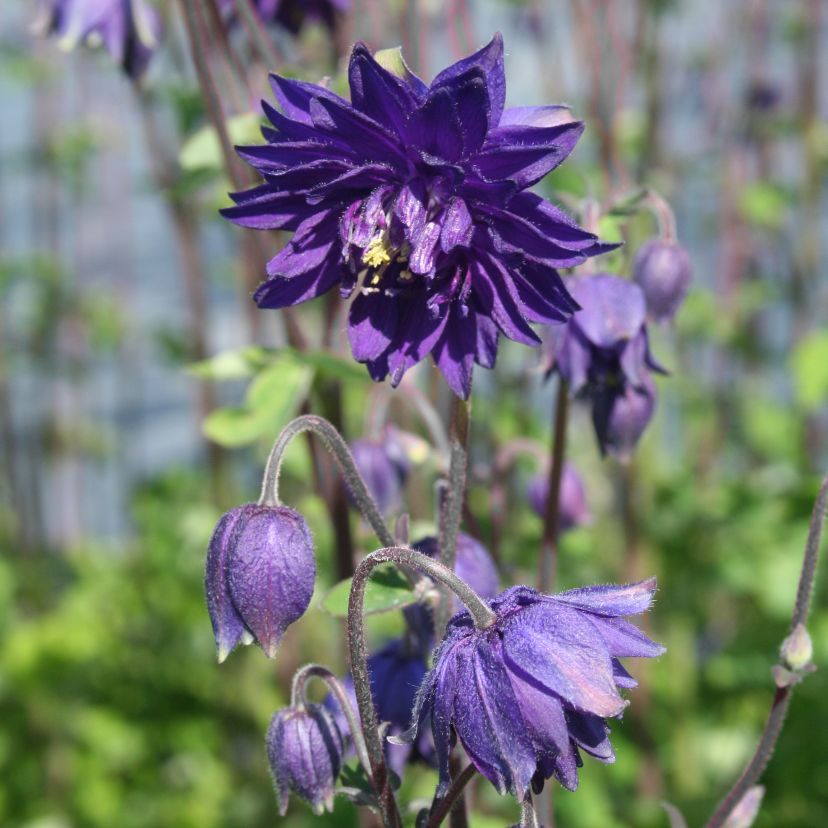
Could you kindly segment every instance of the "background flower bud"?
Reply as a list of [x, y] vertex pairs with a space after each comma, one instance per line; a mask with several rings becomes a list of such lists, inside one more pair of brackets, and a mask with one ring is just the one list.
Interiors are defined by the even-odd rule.
[[403, 490], [409, 471], [409, 467], [401, 447], [395, 439], [395, 432], [388, 430], [382, 440], [359, 439], [353, 442], [350, 446], [356, 465], [377, 505], [382, 513], [387, 514], [400, 506]]
[[333, 811], [334, 787], [342, 765], [343, 738], [333, 717], [322, 705], [311, 704], [304, 708], [286, 708], [274, 714], [267, 733], [266, 748], [277, 797], [280, 815], [285, 816], [290, 790], [308, 803], [318, 817], [326, 808]]
[[232, 533], [226, 565], [226, 576], [231, 600], [244, 624], [267, 655], [273, 657], [286, 628], [305, 613], [313, 593], [316, 569], [312, 537], [306, 523], [300, 514], [287, 507], [257, 506], [245, 513], [243, 520], [238, 521]]
[[646, 242], [639, 250], [634, 260], [633, 269], [634, 278], [644, 293], [648, 315], [656, 322], [670, 322], [685, 298], [692, 276], [692, 265], [686, 249], [673, 240], [658, 238]]
[[[566, 462], [562, 473], [559, 503], [559, 531], [564, 532], [576, 527], [589, 524], [593, 519], [587, 503], [583, 482], [579, 473], [571, 463]], [[530, 480], [526, 490], [526, 496], [531, 508], [540, 517], [544, 519], [549, 490], [549, 475], [544, 473], [535, 476]]]

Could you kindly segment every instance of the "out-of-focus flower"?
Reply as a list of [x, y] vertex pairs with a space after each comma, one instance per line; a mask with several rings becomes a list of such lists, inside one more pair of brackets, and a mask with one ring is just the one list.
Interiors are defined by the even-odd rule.
[[[454, 570], [456, 574], [484, 599], [493, 598], [499, 590], [499, 575], [494, 561], [490, 553], [479, 541], [464, 533], [460, 532], [457, 537]], [[441, 556], [437, 537], [429, 536], [418, 541], [412, 545], [414, 549], [436, 560]], [[454, 600], [455, 612], [464, 609], [462, 604], [455, 596]]]
[[397, 438], [396, 429], [388, 428], [379, 440], [361, 439], [353, 441], [350, 446], [357, 467], [365, 481], [367, 487], [382, 513], [386, 514], [398, 508], [402, 499], [402, 493], [411, 467], [403, 447]]
[[285, 816], [290, 790], [306, 801], [316, 815], [321, 815], [325, 809], [333, 811], [334, 787], [342, 765], [343, 739], [333, 716], [322, 705], [310, 704], [305, 707], [286, 708], [273, 715], [266, 738], [266, 748], [277, 796], [280, 815]]
[[692, 265], [686, 249], [673, 240], [657, 238], [646, 242], [638, 251], [633, 264], [633, 273], [635, 281], [641, 288], [644, 294], [648, 315], [654, 322], [668, 322], [672, 320], [684, 300], [692, 278]]
[[103, 45], [111, 56], [133, 80], [137, 80], [145, 71], [152, 55], [163, 35], [163, 23], [157, 9], [146, 0], [41, 0], [38, 18], [35, 23], [36, 29], [50, 35], [55, 35], [61, 48], [71, 50], [81, 43], [91, 47]]
[[[265, 24], [273, 23], [281, 26], [294, 34], [298, 33], [308, 20], [321, 22], [333, 30], [338, 14], [345, 12], [351, 7], [351, 0], [252, 0], [255, 11]], [[238, 0], [221, 0], [222, 13], [229, 19], [235, 20], [238, 16], [236, 11]]]
[[[576, 527], [589, 524], [593, 519], [587, 503], [583, 480], [574, 465], [565, 461], [561, 477], [558, 522], [560, 532], [568, 531]], [[537, 474], [528, 482], [526, 493], [527, 499], [532, 509], [539, 517], [544, 518], [549, 494], [549, 474]]]
[[265, 178], [261, 186], [233, 195], [237, 205], [222, 212], [227, 218], [245, 227], [294, 231], [293, 239], [267, 264], [268, 278], [254, 294], [259, 307], [278, 308], [310, 300], [337, 286], [344, 297], [352, 296], [348, 334], [355, 360], [365, 363], [375, 381], [389, 377], [396, 387], [407, 370], [430, 354], [454, 392], [466, 398], [470, 392], [473, 363], [492, 368], [500, 334], [529, 346], [540, 343], [529, 322], [564, 322], [576, 308], [555, 268], [574, 266], [608, 249], [558, 208], [528, 189], [567, 158], [583, 129], [562, 106], [504, 109], [505, 87], [502, 39], [497, 35], [486, 48], [444, 70], [428, 86], [398, 61], [398, 75], [381, 66], [363, 43], [355, 45], [349, 64], [350, 103], [323, 87], [273, 75], [270, 79], [282, 112], [262, 102], [272, 126], [263, 130], [267, 145], [239, 148], [239, 154]]
[[418, 697], [415, 721], [419, 730], [430, 717], [440, 775], [438, 792], [445, 793], [450, 783], [449, 762], [453, 731], [478, 771], [491, 781], [500, 793], [510, 792], [522, 799], [531, 785], [537, 793], [552, 775], [571, 791], [577, 787], [581, 750], [606, 763], [615, 761], [605, 718], [619, 716], [627, 705], [618, 689], [634, 687], [636, 683], [617, 660], [621, 657], [655, 657], [665, 651], [622, 617], [644, 612], [650, 605], [656, 587], [654, 579], [626, 586], [594, 586], [546, 596], [522, 585], [508, 589], [490, 603], [497, 620], [484, 630], [476, 629], [468, 612], [453, 616]]
[[568, 287], [581, 308], [566, 325], [548, 328], [551, 365], [569, 385], [571, 394], [585, 396], [591, 401], [593, 423], [602, 453], [609, 453], [622, 460], [628, 459], [655, 411], [656, 393], [649, 371], [665, 372], [650, 353], [646, 323], [646, 305], [643, 292], [637, 284], [610, 274], [598, 274], [570, 280]]
[[269, 657], [273, 657], [286, 628], [304, 614], [312, 597], [316, 569], [312, 536], [302, 516], [290, 508], [245, 504], [224, 514], [215, 529], [208, 548], [205, 577], [205, 590], [209, 612], [216, 640], [219, 662], [223, 661], [238, 643], [258, 643]]
[[[388, 735], [397, 736], [409, 727], [418, 690], [427, 671], [426, 660], [428, 654], [424, 648], [424, 642], [407, 637], [392, 640], [368, 658], [368, 666], [373, 700], [379, 721], [389, 723]], [[402, 776], [406, 763], [419, 760], [430, 764], [434, 763], [434, 750], [430, 735], [425, 729], [413, 744], [387, 743], [386, 750], [389, 765], [398, 776]], [[330, 693], [324, 701], [325, 706], [334, 715], [339, 728], [346, 738], [350, 738], [350, 728], [338, 700]], [[343, 684], [351, 700], [354, 711], [358, 712], [352, 677], [349, 673], [343, 680]]]

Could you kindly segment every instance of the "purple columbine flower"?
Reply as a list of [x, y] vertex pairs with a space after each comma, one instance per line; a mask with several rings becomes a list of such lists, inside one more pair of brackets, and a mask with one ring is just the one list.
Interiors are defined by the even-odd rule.
[[103, 45], [115, 62], [119, 64], [130, 78], [137, 80], [142, 76], [163, 35], [163, 25], [160, 14], [153, 5], [145, 0], [41, 0], [36, 28], [44, 33], [57, 36], [60, 47], [69, 50], [81, 43], [91, 46]]
[[387, 514], [400, 506], [404, 487], [410, 471], [410, 464], [402, 446], [396, 438], [396, 431], [388, 428], [380, 440], [359, 439], [351, 443], [350, 448], [359, 471], [382, 513]]
[[618, 660], [622, 657], [656, 657], [665, 651], [622, 617], [641, 613], [649, 608], [656, 586], [653, 579], [625, 586], [593, 586], [545, 596], [526, 586], [511, 587], [489, 603], [497, 618], [487, 629], [476, 629], [467, 611], [454, 616], [434, 657], [434, 666], [424, 680], [417, 702], [414, 720], [419, 729], [430, 716], [440, 775], [439, 792], [445, 793], [450, 783], [449, 758], [454, 732], [475, 766], [501, 793], [510, 792], [522, 799], [531, 785], [537, 793], [545, 780], [553, 776], [570, 791], [577, 787], [581, 750], [608, 764], [615, 761], [605, 718], [620, 716], [627, 704], [618, 691], [637, 685]]
[[[462, 579], [484, 599], [492, 598], [499, 592], [499, 575], [491, 553], [478, 541], [465, 533], [459, 532], [457, 538], [454, 571]], [[437, 537], [430, 536], [422, 539], [413, 544], [413, 548], [439, 561], [439, 546]], [[455, 597], [454, 602], [456, 612], [463, 608], [461, 602]]]
[[[579, 526], [588, 525], [593, 519], [587, 502], [583, 480], [574, 465], [569, 462], [565, 462], [562, 473], [559, 503], [559, 532], [565, 532]], [[526, 495], [531, 508], [539, 517], [544, 518], [549, 494], [549, 475], [544, 473], [534, 476], [527, 486]]]
[[223, 662], [237, 644], [257, 642], [271, 659], [287, 627], [305, 613], [312, 597], [316, 569], [312, 537], [306, 523], [300, 514], [286, 507], [273, 507], [250, 503], [235, 508], [223, 515], [215, 529], [208, 548], [205, 577], [206, 598], [217, 645], [219, 662]]
[[497, 36], [479, 52], [443, 70], [429, 86], [401, 65], [399, 76], [380, 66], [363, 43], [355, 45], [349, 64], [350, 102], [323, 87], [272, 75], [272, 87], [282, 111], [262, 102], [271, 126], [264, 129], [267, 145], [238, 148], [239, 154], [265, 178], [261, 186], [233, 195], [237, 205], [222, 212], [229, 220], [253, 229], [294, 231], [293, 239], [267, 264], [268, 278], [253, 296], [261, 308], [279, 308], [310, 300], [337, 286], [344, 297], [352, 296], [348, 332], [354, 359], [366, 364], [372, 378], [398, 384], [407, 370], [430, 354], [452, 389], [465, 398], [470, 392], [473, 363], [492, 368], [500, 334], [529, 346], [540, 343], [529, 322], [564, 322], [576, 308], [556, 269], [573, 266], [609, 249], [557, 207], [528, 189], [567, 158], [583, 129], [562, 106], [506, 108], [502, 37]]
[[598, 274], [569, 280], [568, 287], [581, 308], [566, 325], [548, 328], [552, 366], [569, 385], [570, 393], [587, 397], [591, 401], [593, 422], [602, 454], [609, 453], [624, 461], [628, 459], [655, 411], [656, 393], [649, 371], [666, 373], [650, 354], [646, 324], [646, 305], [643, 292], [637, 284], [611, 274]]
[[633, 274], [635, 281], [643, 290], [649, 318], [657, 322], [668, 322], [672, 320], [684, 300], [692, 278], [692, 267], [688, 251], [672, 239], [657, 238], [646, 242], [638, 251], [633, 264]]
[[[333, 29], [336, 23], [338, 15], [349, 10], [351, 6], [350, 0], [252, 0], [256, 12], [265, 24], [273, 23], [281, 26], [293, 34], [297, 34], [308, 20], [320, 22]], [[231, 20], [235, 20], [237, 16], [236, 11], [238, 0], [221, 0], [222, 13]]]
[[290, 790], [307, 802], [318, 817], [325, 809], [333, 811], [334, 787], [342, 765], [343, 739], [334, 718], [322, 705], [310, 704], [305, 707], [290, 707], [277, 712], [271, 720], [266, 739], [266, 748], [277, 797], [280, 816], [285, 816]]

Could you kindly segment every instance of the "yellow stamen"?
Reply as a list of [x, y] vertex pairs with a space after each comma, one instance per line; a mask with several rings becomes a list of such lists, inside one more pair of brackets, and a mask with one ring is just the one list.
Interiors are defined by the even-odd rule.
[[384, 235], [380, 235], [373, 238], [364, 251], [362, 257], [362, 262], [372, 268], [378, 268], [385, 264], [391, 263], [391, 251], [388, 245], [387, 239]]

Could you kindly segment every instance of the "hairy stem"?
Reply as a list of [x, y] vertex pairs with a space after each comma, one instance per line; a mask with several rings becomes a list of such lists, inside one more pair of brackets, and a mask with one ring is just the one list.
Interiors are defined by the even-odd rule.
[[546, 504], [540, 556], [538, 563], [538, 590], [544, 593], [554, 589], [556, 578], [558, 543], [560, 523], [560, 511], [559, 507], [562, 476], [563, 472], [568, 415], [568, 383], [560, 377], [558, 387], [551, 446], [552, 460], [549, 473], [549, 491]]
[[307, 414], [294, 419], [284, 428], [275, 441], [266, 465], [259, 504], [280, 505], [279, 494], [279, 478], [285, 451], [295, 437], [309, 431], [316, 435], [333, 457], [361, 513], [373, 529], [381, 543], [387, 546], [393, 546], [395, 542], [393, 534], [386, 524], [374, 499], [368, 490], [347, 444], [337, 430], [326, 420], [315, 415]]
[[[449, 462], [448, 489], [441, 510], [439, 525], [439, 538], [440, 560], [448, 568], [453, 570], [456, 556], [457, 538], [461, 524], [466, 485], [467, 469], [467, 449], [470, 419], [470, 403], [454, 396], [452, 402], [451, 418], [449, 429]], [[440, 603], [435, 614], [435, 626], [436, 638], [439, 642], [451, 613], [451, 602], [444, 588]]]
[[[770, 712], [756, 751], [740, 777], [719, 805], [708, 822], [706, 828], [722, 828], [728, 817], [750, 788], [756, 785], [772, 757], [784, 724], [785, 717], [789, 706], [793, 685], [776, 688]], [[822, 482], [812, 513], [798, 589], [790, 627], [791, 632], [799, 624], [804, 624], [807, 619], [820, 547], [822, 531], [828, 509], [828, 476]]]
[[372, 780], [372, 771], [368, 751], [362, 731], [358, 715], [351, 705], [351, 701], [343, 684], [332, 672], [323, 666], [315, 664], [308, 664], [298, 670], [294, 675], [291, 692], [291, 706], [307, 706], [306, 689], [308, 681], [312, 678], [319, 678], [326, 684], [336, 698], [347, 721], [356, 754], [369, 779]]

